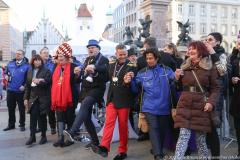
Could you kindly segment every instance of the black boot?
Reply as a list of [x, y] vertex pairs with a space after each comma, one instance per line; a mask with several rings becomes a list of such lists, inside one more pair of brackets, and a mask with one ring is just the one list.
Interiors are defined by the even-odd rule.
[[59, 136], [58, 141], [53, 144], [54, 147], [64, 147], [65, 143], [64, 142], [64, 138], [63, 131], [65, 126], [64, 122], [58, 122], [58, 134]]
[[108, 149], [102, 146], [92, 146], [91, 149], [92, 147], [92, 151], [100, 155], [105, 158], [106, 157], [108, 157]]
[[27, 142], [26, 141], [26, 145], [31, 145], [36, 142], [36, 138], [35, 135], [31, 135]]
[[58, 141], [53, 144], [54, 147], [64, 147], [65, 145], [64, 140], [64, 136], [62, 135], [60, 136], [59, 137]]
[[47, 139], [46, 136], [42, 136], [39, 142], [40, 145], [47, 143]]

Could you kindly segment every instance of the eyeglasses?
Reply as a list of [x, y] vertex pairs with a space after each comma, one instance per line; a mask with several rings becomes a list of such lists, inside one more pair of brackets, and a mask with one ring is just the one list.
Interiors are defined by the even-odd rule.
[[205, 40], [210, 42], [214, 40], [215, 39], [209, 38], [208, 38]]

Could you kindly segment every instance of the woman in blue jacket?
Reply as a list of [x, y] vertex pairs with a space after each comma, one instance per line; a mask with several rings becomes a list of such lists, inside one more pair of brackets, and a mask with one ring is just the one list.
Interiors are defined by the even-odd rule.
[[145, 58], [147, 63], [147, 67], [139, 71], [136, 77], [132, 79], [134, 73], [129, 73], [125, 75], [125, 83], [131, 83], [132, 90], [136, 92], [143, 89], [142, 104], [142, 111], [145, 115], [147, 121], [149, 125], [149, 131], [150, 139], [152, 146], [155, 160], [163, 159], [164, 155], [163, 152], [163, 148], [164, 134], [166, 129], [169, 125], [169, 119], [171, 102], [170, 91], [170, 85], [175, 77], [174, 72], [170, 68], [160, 64], [158, 64], [159, 54], [157, 48], [151, 48], [146, 50], [143, 54]]

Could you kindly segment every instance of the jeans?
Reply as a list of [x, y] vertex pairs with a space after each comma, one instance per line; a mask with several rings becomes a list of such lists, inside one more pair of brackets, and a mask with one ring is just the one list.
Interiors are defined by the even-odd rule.
[[164, 156], [163, 151], [163, 146], [165, 135], [166, 130], [169, 126], [169, 115], [154, 115], [150, 113], [144, 113], [146, 117], [146, 119], [149, 125], [149, 131], [150, 143], [151, 141], [154, 156]]
[[84, 122], [84, 124], [91, 138], [93, 143], [97, 143], [98, 144], [99, 142], [95, 128], [95, 127], [91, 119], [92, 113], [92, 109], [94, 104], [97, 102], [93, 97], [88, 96], [84, 98], [81, 104], [81, 106], [80, 110], [76, 116], [76, 117], [72, 126], [70, 130], [70, 131], [73, 135], [80, 127]]

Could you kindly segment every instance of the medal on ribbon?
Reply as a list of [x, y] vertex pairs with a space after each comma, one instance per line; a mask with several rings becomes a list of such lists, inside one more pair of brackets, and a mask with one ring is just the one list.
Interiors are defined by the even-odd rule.
[[114, 82], [118, 82], [118, 77], [112, 77], [112, 81]]

